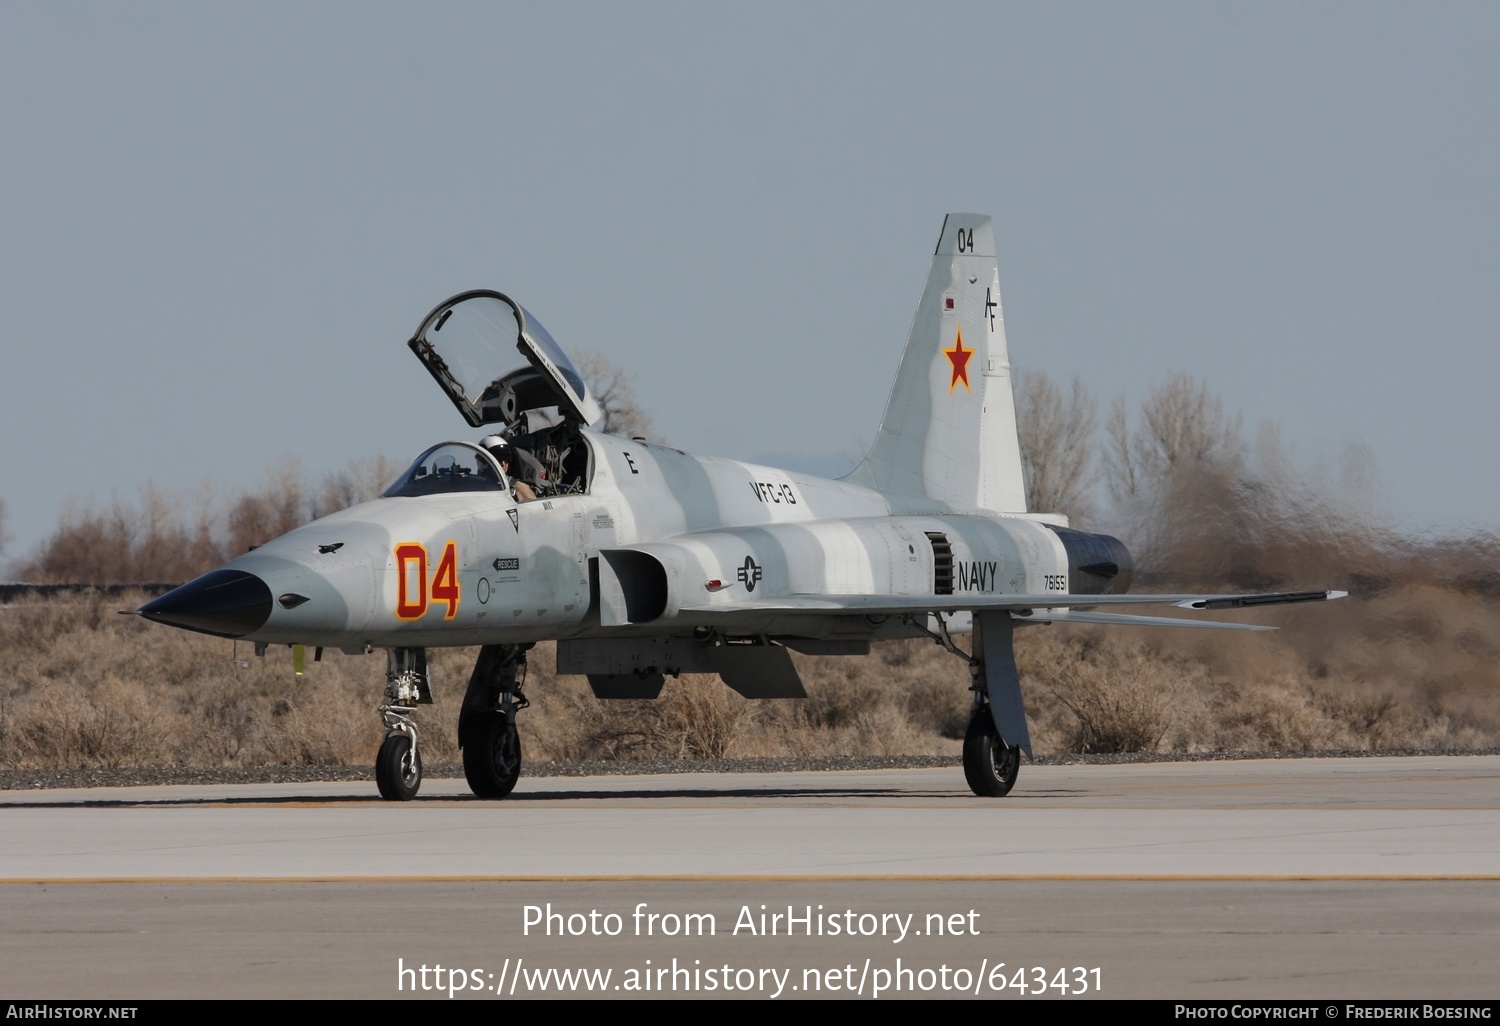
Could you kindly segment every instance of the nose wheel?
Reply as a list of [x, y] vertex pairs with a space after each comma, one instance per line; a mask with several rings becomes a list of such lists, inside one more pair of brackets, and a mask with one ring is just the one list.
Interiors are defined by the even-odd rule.
[[421, 648], [401, 648], [388, 651], [386, 682], [386, 703], [377, 708], [386, 731], [377, 757], [375, 769], [379, 792], [385, 800], [406, 801], [415, 797], [421, 785], [422, 767], [417, 731], [411, 716], [417, 705], [432, 702], [425, 650]]
[[[375, 769], [378, 791], [385, 800], [406, 801], [416, 797], [422, 778], [422, 765], [414, 725], [403, 716], [404, 721], [390, 725], [377, 757]], [[386, 707], [381, 710], [385, 716], [399, 716], [396, 710]]]

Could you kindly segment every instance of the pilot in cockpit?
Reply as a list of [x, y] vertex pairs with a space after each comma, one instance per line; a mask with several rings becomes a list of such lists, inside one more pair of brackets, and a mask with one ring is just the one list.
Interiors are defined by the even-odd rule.
[[512, 495], [519, 502], [527, 502], [537, 498], [536, 492], [530, 485], [513, 474], [512, 467], [516, 462], [513, 450], [507, 441], [500, 435], [491, 435], [484, 438], [480, 444], [494, 456], [506, 478], [510, 482]]

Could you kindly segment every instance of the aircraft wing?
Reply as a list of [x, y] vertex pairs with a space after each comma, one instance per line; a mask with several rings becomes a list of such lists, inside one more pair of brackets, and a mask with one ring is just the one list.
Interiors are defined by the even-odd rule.
[[1194, 627], [1213, 629], [1268, 630], [1266, 626], [1099, 612], [1096, 607], [1158, 604], [1190, 609], [1226, 609], [1332, 600], [1348, 595], [1340, 590], [1238, 594], [1146, 594], [1102, 595], [1055, 593], [1024, 594], [894, 595], [798, 595], [757, 599], [752, 597], [679, 607], [679, 612], [700, 616], [707, 622], [732, 619], [740, 613], [808, 613], [866, 615], [919, 615], [1006, 610], [1022, 620], [1038, 622], [1074, 622], [1117, 625]]

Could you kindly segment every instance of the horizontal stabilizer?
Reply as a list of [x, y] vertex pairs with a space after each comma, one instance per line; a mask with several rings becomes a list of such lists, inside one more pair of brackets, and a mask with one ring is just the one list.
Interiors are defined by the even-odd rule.
[[1078, 610], [1045, 610], [1031, 615], [1018, 615], [1017, 620], [1021, 622], [1062, 623], [1083, 623], [1107, 625], [1170, 627], [1234, 630], [1263, 631], [1276, 630], [1272, 626], [1214, 621], [1194, 620], [1170, 617], [1161, 617], [1106, 613]]

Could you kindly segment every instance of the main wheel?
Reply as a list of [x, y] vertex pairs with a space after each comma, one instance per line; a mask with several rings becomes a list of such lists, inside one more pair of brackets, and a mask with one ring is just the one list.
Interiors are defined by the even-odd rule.
[[964, 743], [963, 758], [965, 777], [972, 791], [980, 797], [1003, 797], [1011, 791], [1018, 777], [1020, 762], [1020, 748], [1006, 746], [999, 736], [990, 711], [986, 706], [976, 710], [969, 724]]
[[378, 754], [375, 767], [378, 787], [381, 796], [388, 800], [406, 801], [415, 797], [421, 784], [422, 772], [420, 753], [409, 734], [398, 731], [388, 735], [383, 742]]
[[513, 720], [502, 713], [491, 711], [475, 716], [467, 728], [463, 746], [463, 761], [466, 779], [473, 793], [480, 798], [502, 798], [511, 793], [519, 778], [522, 760], [519, 735]]

